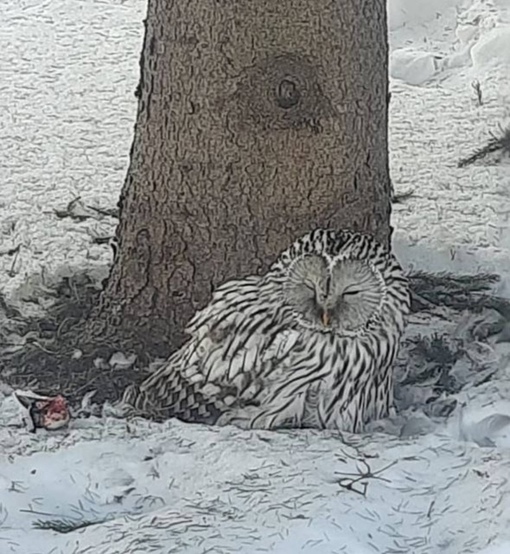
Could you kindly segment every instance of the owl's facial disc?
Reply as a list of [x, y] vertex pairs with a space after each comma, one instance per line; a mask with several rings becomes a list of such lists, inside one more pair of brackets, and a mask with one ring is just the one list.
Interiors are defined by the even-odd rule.
[[357, 260], [339, 260], [331, 267], [330, 261], [320, 256], [310, 255], [299, 259], [291, 266], [285, 288], [286, 299], [297, 314], [301, 324], [324, 331], [352, 331], [363, 326], [378, 308], [382, 299], [382, 286], [378, 277], [367, 263]]
[[383, 297], [383, 285], [380, 278], [368, 263], [361, 260], [351, 260], [347, 259], [337, 261], [331, 271], [331, 284], [328, 299], [328, 308], [331, 312], [331, 325], [339, 331], [344, 330], [353, 331], [364, 326], [370, 318], [380, 307]]
[[310, 326], [315, 326], [320, 324], [324, 313], [323, 305], [326, 299], [330, 281], [329, 266], [328, 262], [324, 257], [313, 255], [309, 255], [296, 260], [290, 268], [284, 290], [285, 298], [287, 302], [291, 305], [294, 311], [303, 322]]

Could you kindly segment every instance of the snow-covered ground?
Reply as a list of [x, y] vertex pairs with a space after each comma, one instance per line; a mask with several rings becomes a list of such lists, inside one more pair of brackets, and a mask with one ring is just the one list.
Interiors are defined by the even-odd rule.
[[[281, 553], [412, 554], [510, 553], [510, 440], [504, 417], [477, 427], [476, 422], [497, 413], [510, 415], [510, 347], [503, 342], [486, 351], [499, 368], [495, 379], [462, 392], [458, 398], [466, 403], [465, 413], [454, 412], [448, 425], [416, 437], [400, 438], [379, 433], [347, 439], [347, 444], [331, 434], [308, 432], [276, 433], [196, 426], [170, 421], [162, 425], [141, 421], [128, 423], [108, 416], [73, 422], [70, 430], [32, 435], [19, 425], [14, 399], [0, 394], [0, 554], [89, 554], [274, 552]], [[0, 291], [12, 299], [31, 299], [37, 275], [52, 276], [85, 268], [103, 271], [111, 256], [107, 246], [93, 244], [92, 237], [112, 234], [116, 220], [106, 217], [79, 222], [54, 215], [75, 197], [100, 208], [114, 208], [126, 172], [136, 107], [134, 95], [146, 5], [144, 0], [1, 0], [0, 30]], [[413, 189], [416, 196], [394, 207], [395, 247], [405, 264], [431, 269], [496, 270], [506, 277], [510, 268], [510, 164], [457, 166], [457, 162], [482, 144], [510, 120], [510, 0], [390, 0], [391, 77], [391, 172], [397, 193]], [[93, 524], [66, 534], [40, 528], [57, 519]], [[475, 81], [482, 91], [482, 105], [476, 101]], [[500, 292], [508, 294], [510, 285], [504, 279]], [[4, 253], [20, 245], [20, 251], [12, 256]], [[376, 474], [355, 482], [367, 470]]]

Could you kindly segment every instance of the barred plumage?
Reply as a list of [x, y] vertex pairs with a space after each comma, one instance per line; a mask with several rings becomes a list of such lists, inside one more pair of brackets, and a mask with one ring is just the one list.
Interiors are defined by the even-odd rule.
[[175, 416], [185, 420], [263, 428], [292, 427], [330, 428], [354, 432], [360, 432], [366, 422], [386, 416], [393, 401], [392, 364], [396, 356], [410, 302], [407, 282], [397, 261], [389, 251], [369, 236], [354, 232], [319, 229], [305, 235], [284, 251], [263, 277], [252, 276], [227, 282], [216, 290], [209, 305], [195, 315], [188, 327], [189, 341], [138, 388], [133, 387], [125, 392], [124, 401], [143, 414], [158, 418]]

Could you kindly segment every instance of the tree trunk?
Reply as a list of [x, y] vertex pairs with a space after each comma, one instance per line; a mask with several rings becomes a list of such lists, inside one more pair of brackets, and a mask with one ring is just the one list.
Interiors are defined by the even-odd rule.
[[196, 309], [207, 304], [213, 288], [227, 279], [263, 271], [296, 237], [318, 226], [347, 227], [371, 232], [384, 242], [390, 239], [390, 188], [387, 147], [387, 41], [385, 0], [149, 0], [145, 38], [140, 65], [139, 104], [129, 170], [120, 200], [119, 250], [96, 315], [95, 332], [127, 331], [133, 341], [162, 356], [182, 343], [184, 326]]

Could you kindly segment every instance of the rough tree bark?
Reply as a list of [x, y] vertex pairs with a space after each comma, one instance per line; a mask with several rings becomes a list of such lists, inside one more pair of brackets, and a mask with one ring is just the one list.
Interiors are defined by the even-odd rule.
[[182, 342], [182, 328], [194, 311], [208, 302], [212, 288], [227, 279], [262, 271], [293, 239], [317, 226], [349, 227], [375, 233], [382, 241], [389, 241], [390, 189], [387, 150], [387, 41], [385, 0], [149, 0], [138, 93], [139, 105], [129, 170], [120, 200], [119, 251], [95, 317], [94, 332], [104, 334], [125, 330], [135, 343], [143, 343], [156, 354], [165, 355]]

